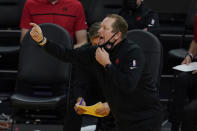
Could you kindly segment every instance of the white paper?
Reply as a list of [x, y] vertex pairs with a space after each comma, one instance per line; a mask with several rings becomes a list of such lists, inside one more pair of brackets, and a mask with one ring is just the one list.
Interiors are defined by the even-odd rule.
[[189, 72], [192, 71], [197, 70], [197, 62], [193, 62], [189, 64], [188, 65], [184, 64], [173, 67], [173, 69], [185, 72]]

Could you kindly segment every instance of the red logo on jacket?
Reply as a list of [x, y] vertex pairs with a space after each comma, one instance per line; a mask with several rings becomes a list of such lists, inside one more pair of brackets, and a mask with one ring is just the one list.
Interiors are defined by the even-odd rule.
[[115, 62], [117, 65], [119, 63], [119, 59], [117, 58]]
[[142, 17], [140, 16], [135, 19], [138, 21], [140, 21]]

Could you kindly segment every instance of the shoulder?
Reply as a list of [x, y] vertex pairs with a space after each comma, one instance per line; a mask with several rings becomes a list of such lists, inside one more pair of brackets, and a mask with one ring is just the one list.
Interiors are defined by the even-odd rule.
[[146, 7], [147, 6], [142, 5], [142, 9], [141, 7], [143, 13], [147, 15], [156, 14], [157, 14], [155, 11], [150, 8]]

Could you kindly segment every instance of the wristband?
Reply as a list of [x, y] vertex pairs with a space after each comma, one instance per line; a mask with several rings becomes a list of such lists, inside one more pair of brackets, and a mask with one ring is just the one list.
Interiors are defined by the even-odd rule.
[[105, 69], [109, 69], [112, 65], [113, 64], [107, 64], [105, 67]]
[[45, 37], [42, 37], [44, 38], [40, 41], [36, 43], [40, 43], [39, 44], [43, 42]]
[[193, 60], [193, 56], [191, 52], [190, 54], [189, 52], [185, 55], [188, 56], [189, 56], [191, 60]]
[[39, 42], [38, 43], [39, 46], [44, 46], [46, 43], [46, 38], [44, 36], [43, 39]]

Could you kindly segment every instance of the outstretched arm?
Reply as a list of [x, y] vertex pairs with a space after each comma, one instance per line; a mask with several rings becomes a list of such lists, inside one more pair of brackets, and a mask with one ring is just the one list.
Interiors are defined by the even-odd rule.
[[81, 48], [75, 49], [77, 50], [71, 49], [62, 49], [55, 41], [51, 41], [44, 37], [41, 29], [38, 25], [34, 23], [30, 23], [30, 24], [32, 27], [31, 32], [30, 30], [30, 35], [32, 38], [39, 46], [44, 47], [45, 50], [51, 55], [52, 55], [57, 58], [65, 62], [76, 63], [84, 65], [91, 63], [94, 61], [94, 55], [95, 47], [88, 46]]

